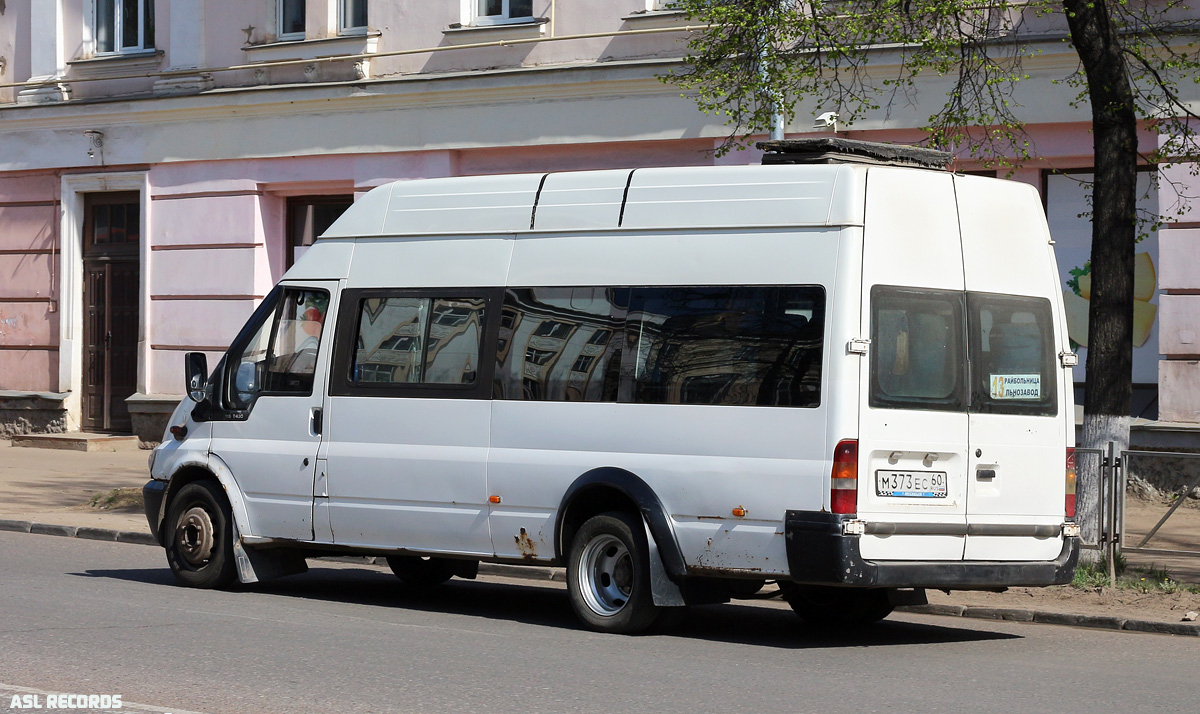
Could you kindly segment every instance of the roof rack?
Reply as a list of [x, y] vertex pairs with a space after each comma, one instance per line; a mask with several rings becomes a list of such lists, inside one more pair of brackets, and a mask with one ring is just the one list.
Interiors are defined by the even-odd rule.
[[849, 163], [914, 167], [945, 170], [953, 159], [953, 155], [947, 152], [911, 146], [839, 138], [821, 137], [758, 142], [756, 146], [765, 152], [761, 163], [765, 165], [782, 164]]

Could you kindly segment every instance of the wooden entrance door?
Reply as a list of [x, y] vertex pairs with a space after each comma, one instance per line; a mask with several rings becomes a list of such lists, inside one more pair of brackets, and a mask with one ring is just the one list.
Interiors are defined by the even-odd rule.
[[86, 194], [85, 199], [83, 267], [84, 271], [84, 352], [82, 426], [85, 431], [132, 432], [131, 420], [125, 400], [136, 391], [137, 381], [140, 265], [139, 260], [140, 226], [140, 202], [138, 192]]

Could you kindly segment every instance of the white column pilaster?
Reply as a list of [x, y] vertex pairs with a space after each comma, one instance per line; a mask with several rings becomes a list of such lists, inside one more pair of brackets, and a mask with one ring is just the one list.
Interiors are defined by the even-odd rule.
[[202, 71], [205, 66], [205, 44], [206, 30], [204, 1], [194, 0], [190, 2], [172, 3], [170, 8], [168, 33], [169, 41], [168, 52], [171, 72], [193, 70], [197, 71], [159, 78], [154, 85], [155, 93], [172, 94], [194, 93], [211, 89], [213, 82], [211, 75]]
[[45, 82], [18, 92], [17, 102], [22, 104], [61, 101], [69, 98], [69, 90], [65, 86], [53, 81], [64, 76], [66, 68], [64, 48], [63, 13], [63, 0], [38, 0], [30, 4], [30, 54], [31, 82]]

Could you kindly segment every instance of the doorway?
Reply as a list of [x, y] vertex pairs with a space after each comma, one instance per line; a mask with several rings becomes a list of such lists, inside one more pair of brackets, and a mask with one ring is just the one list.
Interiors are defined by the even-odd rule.
[[140, 195], [134, 192], [85, 193], [83, 232], [83, 326], [82, 427], [84, 431], [131, 433], [132, 425], [126, 399], [137, 391], [141, 221]]

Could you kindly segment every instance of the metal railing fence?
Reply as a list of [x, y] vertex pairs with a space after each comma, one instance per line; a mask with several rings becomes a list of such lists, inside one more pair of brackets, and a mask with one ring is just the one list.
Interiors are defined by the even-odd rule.
[[[1107, 567], [1110, 582], [1115, 584], [1117, 562], [1121, 552], [1192, 558], [1200, 557], [1200, 525], [1183, 525], [1172, 534], [1175, 540], [1169, 547], [1161, 543], [1164, 526], [1186, 506], [1191, 494], [1200, 484], [1200, 453], [1117, 449], [1116, 443], [1110, 443], [1103, 449], [1076, 448], [1076, 471], [1081, 475], [1088, 470], [1098, 470], [1097, 489], [1097, 517], [1094, 523], [1080, 522], [1083, 549], [1100, 551]], [[1160, 482], [1165, 479], [1167, 486], [1152, 491], [1158, 496], [1147, 502], [1152, 509], [1162, 504], [1164, 513], [1149, 530], [1131, 538], [1127, 526], [1131, 476], [1147, 471], [1156, 473]], [[1146, 484], [1148, 479], [1138, 478], [1139, 483]], [[1164, 495], [1170, 503], [1161, 503]], [[1084, 495], [1081, 489], [1076, 497]]]

